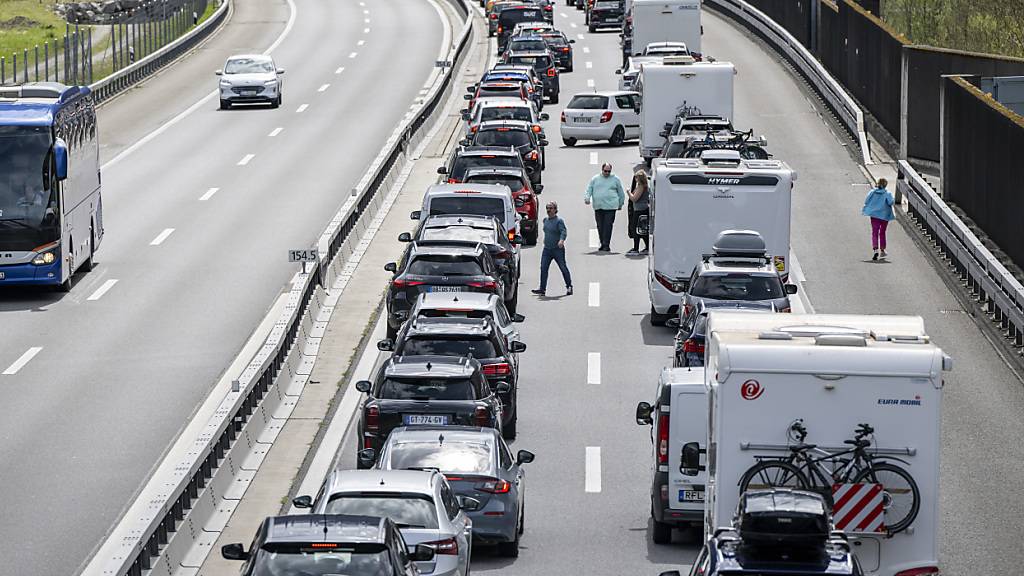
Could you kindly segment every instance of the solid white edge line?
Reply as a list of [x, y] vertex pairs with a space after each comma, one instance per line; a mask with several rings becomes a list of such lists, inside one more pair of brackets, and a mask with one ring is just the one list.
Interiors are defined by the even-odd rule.
[[207, 201], [215, 194], [219, 191], [220, 188], [214, 187], [208, 189], [199, 199], [199, 201]]
[[249, 162], [254, 158], [255, 154], [249, 153], [251, 154], [246, 154], [242, 159], [241, 158], [237, 164], [237, 165], [242, 166], [248, 165]]
[[[219, 89], [215, 89], [186, 109], [123, 150], [110, 160], [101, 166], [101, 171], [109, 169], [153, 139], [160, 135], [203, 106], [210, 100], [218, 96]], [[289, 34], [293, 28], [297, 13], [297, 9], [294, 0], [286, 0], [291, 12], [285, 28], [278, 37], [263, 53], [268, 54], [278, 47]]]
[[597, 228], [590, 228], [589, 233], [588, 244], [590, 248], [598, 248], [600, 240]]
[[588, 307], [600, 307], [600, 282], [589, 282], [588, 299]]
[[167, 228], [158, 234], [150, 243], [151, 246], [157, 246], [163, 243], [175, 230], [174, 228]]
[[592, 352], [588, 354], [587, 384], [596, 385], [601, 384], [601, 354], [598, 352]]
[[585, 492], [590, 493], [600, 493], [602, 489], [601, 474], [601, 448], [588, 446], [585, 450]]
[[592, 165], [597, 165], [598, 161], [598, 153], [596, 152], [590, 152], [589, 155], [589, 164]]
[[6, 375], [15, 375], [35, 356], [44, 348], [40, 347], [31, 347], [24, 353], [1, 374]]
[[89, 301], [94, 301], [98, 300], [115, 285], [118, 281], [118, 279], [108, 279], [96, 290], [86, 299]]

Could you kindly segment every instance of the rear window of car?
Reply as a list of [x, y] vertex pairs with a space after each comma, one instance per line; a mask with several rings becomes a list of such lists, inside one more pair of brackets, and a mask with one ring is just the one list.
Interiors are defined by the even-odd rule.
[[517, 147], [531, 144], [529, 136], [524, 130], [509, 130], [482, 130], [477, 132], [474, 139], [473, 144], [479, 146], [512, 146]]
[[494, 229], [478, 228], [464, 226], [452, 226], [433, 228], [424, 228], [420, 234], [420, 240], [457, 241], [477, 242], [485, 244], [490, 244], [494, 243]]
[[499, 184], [507, 186], [514, 192], [515, 192], [525, 187], [521, 179], [515, 176], [493, 175], [473, 175], [466, 178], [466, 183], [476, 183]]
[[360, 515], [391, 518], [401, 528], [412, 528], [435, 529], [439, 527], [435, 503], [430, 497], [423, 495], [387, 494], [339, 494], [331, 496], [326, 506], [325, 514], [339, 514]]
[[547, 49], [546, 43], [542, 40], [517, 40], [513, 39], [510, 44], [510, 50], [529, 51], [542, 51]]
[[551, 61], [548, 56], [511, 56], [509, 59], [509, 63], [515, 64], [530, 65], [536, 70], [543, 71], [550, 67]]
[[542, 20], [543, 18], [542, 11], [537, 8], [509, 8], [501, 11], [499, 17], [499, 24], [504, 28], [510, 31], [516, 23], [522, 22]]
[[503, 86], [501, 87], [490, 87], [482, 88], [478, 91], [477, 98], [496, 97], [521, 97], [522, 93], [522, 86]]
[[483, 274], [480, 264], [474, 259], [470, 257], [462, 257], [435, 255], [421, 255], [414, 259], [409, 265], [407, 272], [409, 274], [427, 276], [474, 276]]
[[569, 109], [604, 110], [608, 108], [608, 97], [596, 95], [576, 95], [570, 102], [567, 107]]
[[779, 276], [763, 276], [744, 274], [726, 274], [724, 275], [705, 275], [698, 277], [690, 291], [690, 295], [719, 300], [732, 300], [751, 301], [781, 298], [786, 295]]
[[481, 109], [480, 121], [501, 120], [510, 120], [531, 122], [533, 119], [529, 108], [518, 106], [510, 106], [504, 107], [497, 106], [493, 107], [488, 107]]
[[443, 442], [397, 442], [390, 448], [390, 469], [423, 468], [436, 468], [445, 473], [488, 474], [492, 472], [494, 458], [490, 444], [485, 442], [457, 441], [450, 441]]
[[466, 214], [473, 214], [493, 217], [503, 223], [505, 219], [505, 203], [501, 198], [484, 197], [469, 195], [459, 195], [461, 196], [441, 197], [433, 198], [430, 203], [429, 210], [429, 215]]
[[686, 148], [686, 144], [683, 142], [673, 142], [668, 145], [665, 151], [665, 158], [681, 158]]
[[451, 176], [461, 178], [469, 168], [503, 167], [522, 167], [521, 159], [517, 156], [463, 156], [456, 159], [453, 163], [451, 171]]
[[471, 318], [476, 319], [493, 318], [493, 316], [488, 310], [458, 310], [436, 309], [427, 309], [420, 311], [419, 316], [434, 318]]
[[552, 46], [560, 47], [568, 45], [568, 41], [560, 35], [544, 35], [543, 37], [545, 42], [549, 45]]
[[482, 338], [471, 339], [466, 337], [454, 338], [414, 337], [405, 341], [402, 350], [402, 354], [409, 355], [432, 355], [455, 356], [463, 357], [469, 355], [476, 359], [483, 359], [496, 358], [498, 354], [493, 344], [490, 340]]
[[598, 9], [609, 10], [616, 10], [621, 8], [621, 4], [616, 0], [611, 1], [599, 1], [595, 3], [594, 8]]
[[383, 382], [378, 397], [384, 399], [429, 400], [471, 400], [476, 399], [476, 394], [471, 380], [467, 378], [388, 378]]

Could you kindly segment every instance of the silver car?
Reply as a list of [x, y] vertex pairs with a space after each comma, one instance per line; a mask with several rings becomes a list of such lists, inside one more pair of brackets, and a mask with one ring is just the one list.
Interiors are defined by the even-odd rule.
[[513, 324], [525, 321], [523, 314], [510, 314], [505, 306], [503, 299], [495, 294], [462, 292], [458, 293], [433, 292], [422, 294], [418, 297], [409, 314], [409, 319], [421, 316], [432, 317], [447, 317], [490, 318], [509, 342], [520, 339], [519, 331]]
[[[496, 544], [500, 555], [510, 557], [518, 557], [520, 537], [524, 530], [524, 509], [525, 475], [522, 465], [534, 461], [534, 453], [521, 449], [514, 457], [499, 432], [493, 429], [458, 426], [418, 426], [395, 428], [381, 449], [377, 467], [382, 470], [423, 469], [437, 469], [444, 473], [457, 495], [479, 500], [480, 508], [469, 513], [473, 523], [473, 540], [483, 544]], [[373, 460], [373, 449], [360, 451], [361, 460]]]
[[472, 522], [467, 515], [467, 511], [474, 510], [481, 504], [477, 500], [456, 495], [443, 475], [436, 471], [406, 470], [337, 470], [328, 475], [315, 501], [309, 496], [299, 496], [292, 501], [295, 508], [310, 508], [312, 514], [341, 514], [361, 516], [387, 516], [395, 522], [407, 546], [414, 549], [418, 544], [429, 545], [435, 552], [433, 560], [416, 562], [421, 574], [433, 576], [468, 576], [472, 544]]
[[227, 109], [237, 103], [270, 103], [274, 109], [282, 104], [282, 76], [286, 70], [278, 68], [270, 56], [254, 54], [232, 56], [228, 58], [222, 70], [217, 70], [216, 75], [220, 76], [219, 86], [220, 108]]

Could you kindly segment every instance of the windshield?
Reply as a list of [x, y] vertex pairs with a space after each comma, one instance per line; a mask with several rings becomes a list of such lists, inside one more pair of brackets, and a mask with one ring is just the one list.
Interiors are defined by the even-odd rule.
[[593, 8], [595, 9], [608, 10], [617, 10], [621, 8], [620, 3], [616, 0], [610, 1], [600, 1], [596, 2]]
[[534, 40], [512, 40], [509, 49], [511, 51], [543, 51], [547, 49], [546, 43], [542, 40]]
[[308, 544], [266, 544], [257, 552], [254, 562], [253, 576], [323, 576], [332, 575], [355, 576], [389, 576], [393, 574], [390, 564], [388, 550], [382, 545], [341, 545], [333, 549], [314, 548]]
[[687, 146], [685, 141], [673, 141], [665, 149], [664, 157], [669, 158], [681, 158]]
[[473, 144], [479, 146], [513, 146], [518, 147], [532, 144], [526, 131], [516, 130], [507, 130], [484, 130], [477, 132]]
[[410, 265], [406, 273], [414, 275], [431, 276], [475, 276], [484, 274], [478, 262], [470, 257], [436, 256], [425, 256], [417, 257]]
[[695, 282], [689, 293], [694, 296], [720, 300], [738, 300], [751, 301], [775, 299], [784, 297], [785, 293], [780, 278], [776, 276], [756, 276], [745, 274], [729, 274], [725, 275], [710, 275], [700, 276]]
[[571, 100], [567, 107], [569, 109], [598, 110], [605, 110], [608, 106], [608, 98], [604, 96], [590, 95], [577, 95]]
[[498, 356], [494, 346], [488, 339], [471, 339], [464, 337], [456, 338], [417, 337], [406, 340], [402, 349], [402, 354], [409, 355], [438, 355], [463, 357], [469, 355], [476, 359], [485, 359], [494, 358]]
[[229, 60], [226, 65], [224, 71], [225, 74], [242, 74], [265, 73], [275, 72], [274, 64], [269, 60], [249, 58], [240, 58]]
[[503, 200], [498, 198], [466, 196], [432, 198], [429, 209], [429, 215], [463, 214], [489, 216], [498, 219], [500, 223], [505, 221], [505, 206]]
[[47, 190], [46, 179], [49, 174], [48, 165], [51, 140], [50, 128], [46, 126], [0, 126], [0, 250], [11, 250], [26, 251], [56, 239], [59, 232], [57, 228], [57, 189]]
[[425, 468], [437, 468], [444, 473], [491, 474], [493, 461], [490, 444], [483, 442], [464, 441], [440, 442], [396, 442], [390, 450], [390, 469]]
[[461, 179], [470, 168], [505, 167], [522, 167], [522, 163], [519, 155], [511, 156], [482, 155], [484, 156], [461, 156], [454, 161], [451, 173], [452, 177]]
[[436, 510], [433, 500], [424, 495], [388, 494], [337, 494], [330, 497], [325, 510], [325, 514], [342, 514], [389, 517], [401, 528], [415, 528], [438, 529], [438, 522]]
[[511, 56], [509, 59], [509, 63], [513, 64], [528, 65], [532, 66], [537, 71], [542, 72], [547, 70], [550, 66], [550, 58], [546, 56]]
[[516, 191], [525, 188], [521, 179], [515, 176], [510, 176], [486, 174], [480, 175], [471, 175], [466, 180], [467, 183], [475, 183], [498, 184], [508, 186], [511, 190]]
[[508, 106], [506, 107], [488, 107], [482, 109], [480, 121], [501, 120], [510, 120], [532, 122], [532, 116], [529, 108], [523, 107]]
[[379, 394], [379, 398], [386, 399], [425, 400], [474, 400], [476, 397], [471, 380], [467, 378], [413, 378], [409, 379], [387, 378], [383, 384]]
[[560, 47], [567, 46], [568, 42], [560, 35], [544, 35], [543, 37], [545, 42], [550, 46], [556, 47]]

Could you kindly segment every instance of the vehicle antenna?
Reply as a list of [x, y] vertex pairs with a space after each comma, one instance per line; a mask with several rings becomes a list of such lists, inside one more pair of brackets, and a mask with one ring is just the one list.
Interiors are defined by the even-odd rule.
[[430, 371], [432, 369], [432, 365], [429, 361], [426, 365], [427, 370]]
[[444, 433], [440, 433], [438, 439], [439, 445], [443, 444], [445, 438], [443, 434]]

